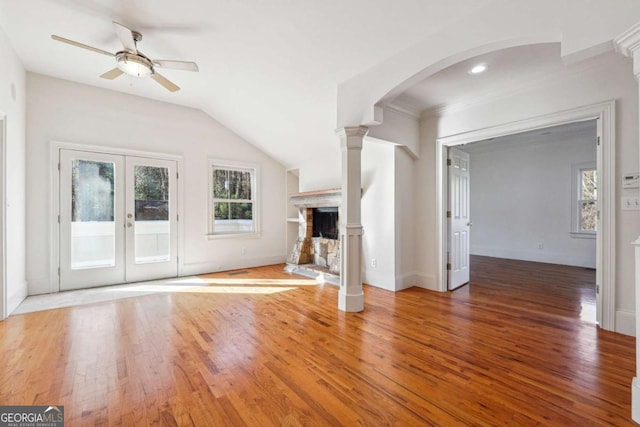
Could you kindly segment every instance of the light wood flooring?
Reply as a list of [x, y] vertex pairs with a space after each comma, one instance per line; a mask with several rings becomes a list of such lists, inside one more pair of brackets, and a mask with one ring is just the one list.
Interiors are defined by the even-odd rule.
[[276, 266], [208, 275], [209, 286], [86, 305], [11, 316], [0, 324], [0, 405], [65, 405], [66, 426], [120, 425], [215, 426], [383, 426], [464, 425], [487, 426], [550, 426], [633, 425], [630, 416], [630, 387], [635, 365], [635, 338], [604, 331], [581, 319], [582, 306], [589, 303], [589, 272], [583, 269], [474, 257], [471, 284], [454, 292], [438, 293], [416, 288], [396, 293], [365, 286], [365, 312], [348, 314], [337, 311], [337, 286], [313, 284], [306, 279], [289, 275]]

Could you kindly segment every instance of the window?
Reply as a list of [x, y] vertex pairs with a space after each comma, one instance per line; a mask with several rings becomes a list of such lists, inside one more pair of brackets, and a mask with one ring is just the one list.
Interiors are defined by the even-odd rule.
[[573, 166], [574, 172], [574, 213], [573, 230], [572, 234], [576, 237], [594, 237], [597, 229], [597, 171], [594, 163], [585, 163]]
[[258, 234], [257, 222], [256, 167], [244, 165], [235, 165], [211, 161], [209, 169], [210, 180], [209, 193], [209, 207], [210, 211], [209, 218], [209, 234], [215, 236], [224, 236]]

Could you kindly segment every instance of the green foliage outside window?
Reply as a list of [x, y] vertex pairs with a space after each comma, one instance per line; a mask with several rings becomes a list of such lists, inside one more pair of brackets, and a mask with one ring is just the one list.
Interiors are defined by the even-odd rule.
[[580, 231], [596, 231], [597, 217], [597, 175], [596, 170], [592, 169], [580, 171], [580, 198], [579, 202], [580, 210]]
[[[223, 220], [229, 223], [233, 221], [244, 220], [253, 220], [253, 211], [254, 207], [253, 198], [253, 172], [248, 170], [213, 168], [213, 203], [214, 217], [216, 224], [220, 224]], [[226, 232], [245, 232], [238, 229], [230, 229]]]

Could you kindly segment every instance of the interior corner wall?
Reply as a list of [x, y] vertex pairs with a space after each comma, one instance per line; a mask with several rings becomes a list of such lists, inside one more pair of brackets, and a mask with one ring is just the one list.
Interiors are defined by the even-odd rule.
[[433, 117], [425, 117], [420, 122], [421, 156], [415, 162], [413, 173], [414, 177], [414, 209], [419, 220], [415, 222], [414, 237], [414, 281], [416, 286], [432, 290], [438, 290], [437, 278], [437, 246], [436, 207], [436, 198], [438, 190], [436, 184], [436, 176], [435, 143], [438, 133], [438, 120]]
[[25, 216], [26, 212], [25, 199], [26, 195], [25, 146], [26, 93], [25, 84], [26, 74], [22, 64], [12, 48], [4, 32], [0, 28], [0, 112], [6, 116], [6, 130], [4, 168], [5, 166], [5, 211], [6, 233], [5, 237], [7, 250], [6, 259], [7, 310], [9, 315], [27, 295], [26, 264], [26, 242], [25, 238], [26, 228]]
[[[52, 141], [83, 144], [118, 149], [128, 149], [182, 156], [181, 187], [184, 191], [182, 216], [184, 253], [181, 259], [182, 265], [181, 276], [278, 263], [285, 261], [285, 205], [272, 202], [285, 199], [285, 167], [236, 135], [202, 111], [31, 73], [27, 73], [27, 263], [29, 294], [51, 293], [50, 262], [50, 201], [49, 179], [53, 166], [50, 158], [50, 145]], [[260, 165], [260, 210], [261, 234], [259, 238], [207, 239], [208, 219], [208, 162], [210, 158], [256, 163]]]
[[416, 224], [422, 221], [422, 213], [416, 209], [413, 195], [415, 191], [414, 170], [414, 161], [407, 151], [406, 147], [394, 146], [395, 160], [395, 176], [394, 183], [395, 201], [394, 205], [395, 215], [395, 247], [396, 281], [395, 290], [401, 290], [416, 285], [414, 258], [415, 248], [415, 230]]
[[392, 291], [396, 291], [396, 261], [395, 232], [396, 228], [395, 205], [395, 146], [388, 143], [371, 141], [365, 138], [362, 153], [362, 184], [361, 219], [363, 227], [363, 281], [367, 284]]
[[[633, 316], [635, 311], [634, 258], [631, 242], [640, 234], [640, 220], [638, 211], [624, 211], [620, 209], [620, 198], [629, 194], [621, 189], [621, 177], [623, 173], [638, 171], [638, 91], [630, 60], [619, 55], [609, 54], [594, 60], [591, 67], [581, 69], [580, 73], [569, 73], [553, 74], [527, 89], [485, 105], [477, 105], [463, 110], [442, 112], [438, 118], [423, 119], [421, 138], [421, 154], [418, 178], [428, 177], [435, 169], [435, 143], [438, 138], [540, 116], [616, 99], [616, 177], [616, 241], [615, 273], [616, 281], [616, 318]], [[431, 210], [430, 221], [418, 238], [435, 242], [437, 235], [435, 219], [435, 204], [429, 207], [425, 200], [432, 196], [431, 201], [435, 201], [435, 180], [427, 179], [424, 186], [416, 185], [416, 199], [423, 199], [421, 206]], [[426, 274], [435, 275], [437, 267], [436, 256], [432, 257], [431, 248], [417, 245], [417, 256], [421, 261]], [[619, 325], [616, 321], [616, 331]]]
[[592, 127], [576, 132], [557, 130], [552, 133], [502, 138], [498, 141], [480, 146], [468, 145], [460, 149], [470, 153], [470, 210], [472, 223], [470, 254], [592, 268], [596, 267], [596, 238], [576, 237], [571, 234], [575, 204], [573, 166], [588, 163], [596, 164], [596, 126], [594, 121]]

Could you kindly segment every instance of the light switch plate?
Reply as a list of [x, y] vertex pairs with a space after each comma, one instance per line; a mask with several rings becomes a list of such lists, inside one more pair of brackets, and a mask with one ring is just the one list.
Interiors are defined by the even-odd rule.
[[622, 204], [621, 209], [624, 210], [640, 210], [640, 197], [634, 196], [626, 196], [628, 197], [623, 197], [621, 198]]

